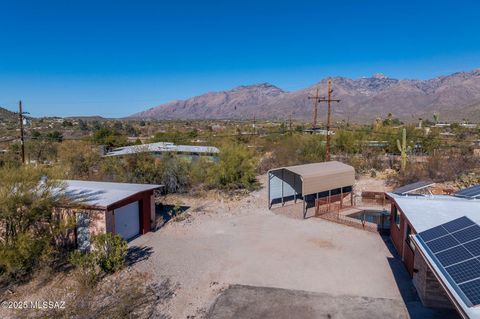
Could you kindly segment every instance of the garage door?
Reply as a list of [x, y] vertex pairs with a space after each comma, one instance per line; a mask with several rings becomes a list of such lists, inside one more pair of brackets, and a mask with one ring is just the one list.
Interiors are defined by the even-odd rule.
[[123, 238], [127, 240], [139, 234], [140, 225], [139, 218], [139, 202], [134, 202], [120, 208], [114, 210], [115, 220], [115, 233], [120, 235]]

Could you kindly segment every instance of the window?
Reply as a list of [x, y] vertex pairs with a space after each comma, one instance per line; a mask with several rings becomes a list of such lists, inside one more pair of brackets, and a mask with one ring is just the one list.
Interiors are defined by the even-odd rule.
[[394, 221], [397, 227], [400, 228], [400, 218], [401, 214], [400, 212], [394, 204], [393, 209], [393, 211]]
[[406, 235], [405, 240], [407, 244], [408, 244], [412, 251], [415, 251], [415, 247], [413, 243], [412, 237], [413, 235], [412, 230], [409, 224], [407, 223], [406, 231]]

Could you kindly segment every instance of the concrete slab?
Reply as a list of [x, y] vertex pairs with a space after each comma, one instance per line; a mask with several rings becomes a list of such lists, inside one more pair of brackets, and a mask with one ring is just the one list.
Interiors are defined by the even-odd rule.
[[257, 287], [237, 285], [232, 285], [220, 295], [208, 313], [206, 318], [213, 319], [242, 318], [285, 319], [296, 318], [308, 319], [327, 318], [341, 319], [345, 318], [368, 319], [381, 319], [385, 318], [400, 319], [409, 318], [402, 301], [384, 298], [377, 298], [341, 295], [335, 296], [324, 293], [315, 293], [302, 291], [263, 287]]

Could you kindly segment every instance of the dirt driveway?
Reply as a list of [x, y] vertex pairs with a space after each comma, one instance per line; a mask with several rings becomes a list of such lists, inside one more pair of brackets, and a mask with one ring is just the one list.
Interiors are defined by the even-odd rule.
[[189, 203], [186, 197], [183, 204], [191, 205], [192, 217], [180, 222], [171, 222], [158, 231], [144, 235], [130, 243], [131, 247], [148, 252], [148, 256], [132, 267], [152, 274], [158, 281], [168, 278], [179, 285], [175, 297], [162, 311], [174, 318], [185, 318], [189, 316], [205, 316], [217, 296], [231, 284], [299, 290], [336, 296], [342, 295], [389, 299], [403, 301], [390, 266], [391, 253], [379, 235], [313, 218], [302, 220], [279, 216], [266, 209], [265, 193], [263, 189], [238, 202], [213, 201]]

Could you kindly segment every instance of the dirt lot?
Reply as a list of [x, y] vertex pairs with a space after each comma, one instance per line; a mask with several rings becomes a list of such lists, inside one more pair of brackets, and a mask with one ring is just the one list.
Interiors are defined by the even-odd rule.
[[[93, 291], [78, 293], [78, 281], [70, 274], [61, 274], [45, 280], [39, 277], [36, 281], [15, 288], [13, 292], [0, 295], [5, 300], [67, 300], [67, 310], [55, 313], [56, 317], [83, 317], [123, 318], [119, 314], [131, 314], [132, 308], [137, 312], [134, 317], [151, 318], [355, 318], [382, 318], [386, 316], [398, 318], [456, 318], [455, 312], [433, 310], [423, 307], [400, 260], [394, 257], [395, 253], [388, 241], [376, 234], [314, 218], [300, 219], [301, 211], [283, 214], [281, 210], [267, 210], [266, 191], [265, 187], [242, 198], [233, 200], [214, 194], [198, 198], [189, 194], [164, 198], [163, 203], [182, 206], [180, 210], [186, 210], [176, 221], [172, 220], [155, 231], [137, 238], [129, 243], [128, 267], [119, 273], [108, 277]], [[47, 313], [28, 310], [16, 311], [0, 309], [0, 318], [16, 318], [20, 315], [31, 318], [43, 318]], [[370, 184], [368, 179], [361, 179], [359, 187], [366, 187], [371, 184], [380, 189], [384, 187], [377, 179]], [[82, 311], [82, 307], [88, 307], [91, 317]]]
[[162, 306], [162, 312], [176, 318], [185, 318], [189, 316], [205, 316], [218, 295], [232, 284], [289, 289], [328, 294], [332, 296], [357, 296], [375, 299], [381, 298], [404, 304], [391, 267], [392, 253], [379, 235], [313, 218], [302, 220], [280, 216], [267, 209], [265, 188], [237, 202], [222, 200], [197, 201], [188, 197], [174, 199], [191, 208], [187, 211], [191, 216], [180, 222], [171, 222], [159, 230], [140, 237], [130, 243], [131, 247], [148, 252], [148, 256], [134, 265], [135, 269], [150, 273], [159, 281], [168, 278], [179, 285], [175, 297], [166, 305]]

